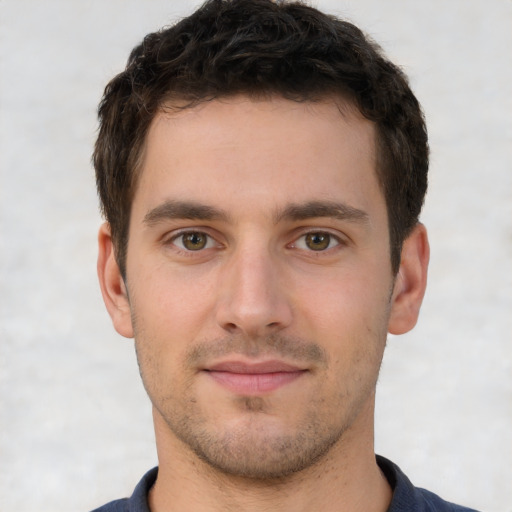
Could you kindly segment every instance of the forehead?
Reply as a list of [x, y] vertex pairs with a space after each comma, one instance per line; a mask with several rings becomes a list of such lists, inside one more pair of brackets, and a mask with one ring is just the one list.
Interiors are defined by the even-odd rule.
[[135, 203], [145, 203], [146, 208], [154, 207], [156, 202], [171, 199], [188, 199], [211, 202], [223, 199], [232, 204], [237, 197], [240, 201], [260, 199], [262, 205], [275, 209], [282, 202], [294, 203], [311, 200], [340, 200], [368, 203], [377, 190], [375, 154], [375, 128], [373, 123], [363, 118], [355, 107], [349, 103], [331, 100], [312, 102], [297, 102], [277, 97], [257, 100], [241, 96], [202, 103], [194, 107], [181, 109], [179, 105], [167, 105], [155, 117], [148, 132], [138, 185], [135, 195]]

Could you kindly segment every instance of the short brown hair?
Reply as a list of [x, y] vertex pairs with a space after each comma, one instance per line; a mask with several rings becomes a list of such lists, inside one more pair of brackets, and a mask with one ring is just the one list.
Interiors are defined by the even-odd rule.
[[403, 72], [386, 58], [379, 47], [352, 24], [325, 14], [300, 2], [274, 2], [270, 0], [209, 0], [195, 12], [175, 25], [150, 34], [131, 53], [126, 68], [108, 84], [99, 107], [100, 128], [93, 157], [102, 211], [110, 225], [117, 261], [124, 276], [131, 206], [137, 183], [144, 143], [150, 123], [163, 104], [174, 99], [187, 102], [189, 106], [220, 97], [238, 94], [258, 95], [277, 94], [296, 101], [313, 101], [332, 95], [348, 97], [366, 118], [374, 122], [377, 129], [377, 175], [385, 197], [388, 212], [392, 270], [398, 272], [402, 243], [418, 220], [426, 192], [429, 153], [426, 127], [420, 105], [411, 90]]

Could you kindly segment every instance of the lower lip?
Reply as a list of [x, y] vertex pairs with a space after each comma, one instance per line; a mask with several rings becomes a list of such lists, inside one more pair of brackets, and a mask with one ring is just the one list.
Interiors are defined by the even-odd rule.
[[208, 371], [207, 373], [219, 384], [232, 392], [242, 395], [256, 395], [271, 392], [280, 388], [298, 379], [305, 373], [304, 371], [284, 372], [263, 373], [259, 374], [241, 373], [236, 373], [220, 371]]

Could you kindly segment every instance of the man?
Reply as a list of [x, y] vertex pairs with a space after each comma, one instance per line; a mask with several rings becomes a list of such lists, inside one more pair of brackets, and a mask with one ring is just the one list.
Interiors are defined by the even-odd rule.
[[413, 486], [395, 464], [374, 454], [373, 437], [375, 388], [388, 332], [401, 335], [414, 327], [425, 290], [429, 251], [426, 231], [418, 220], [426, 189], [428, 162], [427, 134], [421, 110], [402, 73], [356, 27], [301, 4], [253, 0], [212, 0], [173, 27], [150, 35], [132, 52], [125, 71], [110, 81], [99, 109], [100, 129], [94, 157], [99, 192], [106, 221], [99, 234], [98, 274], [105, 303], [118, 333], [134, 338], [141, 375], [153, 407], [159, 465], [142, 479], [131, 498], [109, 503], [101, 511], [263, 511], [442, 511], [467, 510]]

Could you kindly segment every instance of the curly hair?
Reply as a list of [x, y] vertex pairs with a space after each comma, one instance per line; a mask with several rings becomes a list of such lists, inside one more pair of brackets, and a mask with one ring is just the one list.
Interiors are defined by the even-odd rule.
[[106, 88], [98, 110], [100, 125], [93, 157], [102, 212], [110, 226], [117, 261], [124, 277], [131, 206], [138, 179], [146, 134], [155, 114], [167, 103], [178, 102], [186, 108], [207, 100], [239, 94], [254, 96], [277, 95], [296, 101], [316, 101], [332, 96], [343, 97], [354, 103], [364, 117], [375, 123], [377, 134], [377, 176], [387, 205], [391, 251], [391, 265], [394, 272], [398, 272], [402, 243], [418, 221], [426, 192], [429, 153], [426, 127], [421, 108], [403, 72], [386, 58], [379, 46], [352, 24], [328, 15], [300, 2], [274, 2], [270, 0], [209, 0], [196, 11], [173, 26], [148, 35], [131, 53], [125, 70], [112, 79]]

